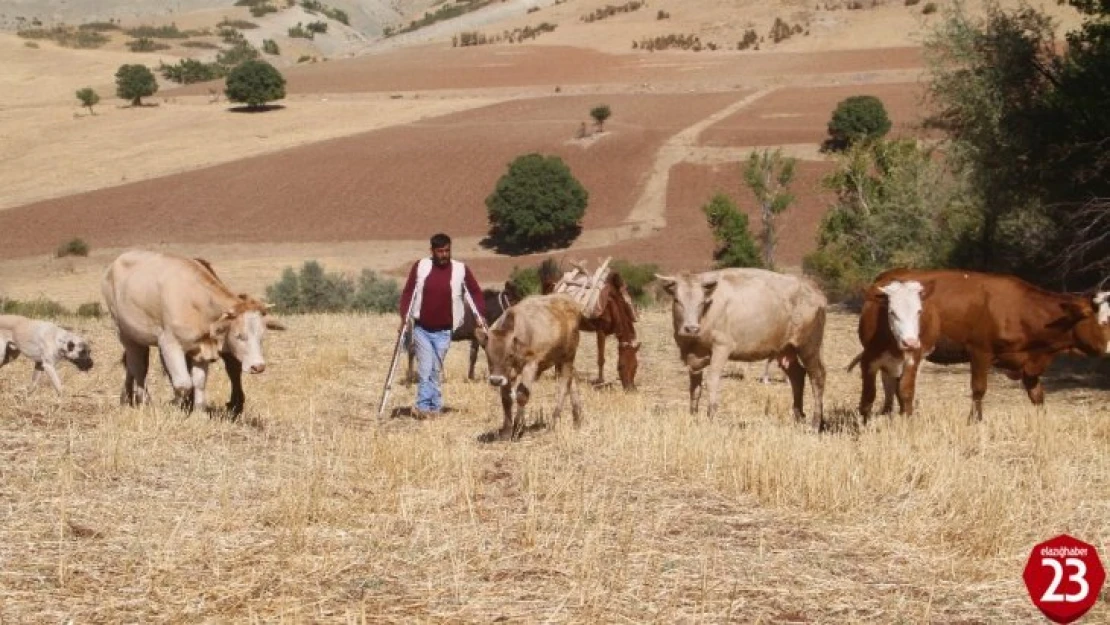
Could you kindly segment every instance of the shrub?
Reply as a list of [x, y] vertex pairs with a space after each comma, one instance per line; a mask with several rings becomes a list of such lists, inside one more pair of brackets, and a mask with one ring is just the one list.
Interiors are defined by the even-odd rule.
[[288, 28], [287, 33], [290, 38], [300, 38], [313, 39], [313, 33], [305, 29], [302, 23], [298, 22], [295, 26]]
[[99, 318], [103, 316], [103, 310], [99, 302], [88, 302], [79, 305], [75, 313], [78, 317], [93, 318]]
[[232, 30], [234, 29], [243, 30], [255, 29], [259, 27], [256, 23], [246, 20], [231, 20], [226, 17], [218, 23], [216, 26], [222, 30]]
[[495, 189], [486, 200], [491, 229], [490, 238], [496, 247], [506, 251], [539, 251], [567, 245], [577, 237], [588, 200], [588, 193], [570, 171], [561, 158], [533, 153], [516, 158], [509, 166], [508, 172], [499, 179]]
[[358, 285], [351, 303], [352, 310], [359, 312], [387, 313], [399, 310], [401, 290], [397, 282], [393, 280], [380, 277], [373, 271], [369, 269], [364, 269], [358, 278]]
[[716, 242], [713, 257], [718, 268], [739, 267], [761, 267], [760, 256], [754, 239], [749, 228], [749, 221], [747, 215], [739, 210], [731, 199], [723, 193], [717, 193], [707, 204], [702, 206], [702, 211], [705, 215]]
[[55, 253], [56, 257], [60, 258], [68, 256], [76, 256], [87, 257], [89, 253], [90, 249], [87, 243], [82, 238], [75, 238], [58, 246]]
[[222, 74], [226, 75], [227, 71], [248, 61], [257, 60], [260, 55], [258, 50], [251, 45], [245, 39], [238, 42], [228, 49], [220, 52], [217, 56], [217, 64], [222, 67]]
[[306, 25], [306, 29], [311, 33], [316, 34], [323, 34], [327, 32], [328, 28], [328, 24], [323, 21], [316, 21], [310, 23]]
[[904, 5], [907, 6], [913, 6], [917, 5], [920, 1], [921, 0], [904, 0]]
[[120, 66], [116, 73], [117, 95], [125, 100], [129, 100], [132, 106], [140, 106], [142, 97], [151, 96], [158, 91], [158, 85], [154, 75], [145, 65], [137, 64], [127, 64]]
[[266, 53], [272, 55], [280, 55], [280, 49], [278, 45], [274, 40], [270, 39], [264, 39], [262, 49]]
[[217, 79], [225, 75], [224, 67], [216, 63], [204, 63], [195, 59], [182, 59], [175, 65], [160, 64], [159, 70], [164, 78], [180, 84], [189, 84]]
[[277, 8], [268, 4], [260, 4], [250, 7], [250, 13], [255, 17], [262, 17], [267, 14], [277, 12]]
[[130, 29], [124, 32], [132, 37], [140, 39], [145, 38], [170, 39], [187, 38], [189, 34], [178, 29], [174, 23], [170, 25], [156, 27], [150, 26], [142, 26]]
[[838, 103], [827, 126], [829, 137], [821, 148], [826, 151], [843, 151], [856, 142], [872, 141], [886, 135], [891, 127], [891, 122], [881, 100], [875, 96], [861, 95], [850, 97]]
[[277, 69], [263, 61], [251, 60], [243, 63], [233, 69], [227, 76], [225, 94], [230, 101], [245, 103], [251, 108], [258, 108], [273, 100], [279, 100], [285, 97], [285, 79]]
[[524, 296], [542, 293], [542, 283], [540, 277], [540, 273], [538, 267], [514, 267], [510, 275], [509, 280]]
[[657, 20], [669, 19], [671, 17], [669, 13], [665, 11], [660, 9], [657, 13], [657, 17], [656, 15]]
[[157, 42], [147, 36], [127, 42], [126, 46], [133, 52], [151, 52], [168, 49], [172, 47], [165, 43]]
[[603, 104], [595, 107], [590, 110], [590, 114], [597, 124], [599, 131], [603, 131], [603, 124], [611, 115], [611, 110], [609, 106]]
[[186, 41], [180, 43], [180, 46], [189, 48], [202, 49], [217, 49], [220, 47], [218, 45], [210, 42], [204, 41]]
[[95, 105], [100, 101], [100, 96], [91, 87], [86, 87], [76, 91], [76, 98], [80, 101], [82, 106], [88, 108], [91, 114], [95, 114], [93, 107]]
[[89, 22], [78, 26], [79, 30], [87, 30], [100, 32], [120, 30], [120, 26], [112, 22], [96, 21], [98, 22]]
[[9, 299], [0, 299], [0, 313], [18, 315], [34, 318], [41, 318], [45, 317], [54, 318], [69, 315], [69, 310], [56, 301], [40, 297], [34, 300], [24, 301]]
[[928, 2], [923, 6], [922, 13], [927, 15], [935, 13], [937, 10], [937, 5], [933, 2]]
[[644, 288], [655, 279], [655, 274], [659, 271], [659, 267], [654, 263], [638, 264], [618, 259], [613, 261], [610, 265], [611, 269], [621, 275], [633, 300], [639, 305], [644, 306], [652, 303], [652, 297]]

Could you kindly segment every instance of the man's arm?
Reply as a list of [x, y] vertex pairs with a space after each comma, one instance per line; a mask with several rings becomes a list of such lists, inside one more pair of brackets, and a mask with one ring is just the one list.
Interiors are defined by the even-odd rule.
[[402, 320], [407, 319], [415, 285], [417, 272], [417, 267], [418, 263], [414, 263], [411, 269], [404, 287], [400, 299], [400, 313]]
[[464, 285], [473, 300], [474, 304], [483, 320], [486, 318], [485, 301], [480, 287], [468, 265], [465, 269], [464, 280]]

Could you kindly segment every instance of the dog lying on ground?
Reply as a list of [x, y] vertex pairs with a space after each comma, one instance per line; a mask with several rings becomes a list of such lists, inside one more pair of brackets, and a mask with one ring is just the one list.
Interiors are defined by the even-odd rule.
[[29, 391], [33, 390], [44, 371], [58, 394], [62, 392], [61, 382], [56, 371], [56, 364], [65, 361], [70, 361], [81, 371], [87, 371], [92, 368], [93, 362], [88, 342], [82, 337], [75, 333], [50, 322], [13, 315], [0, 315], [0, 342], [3, 346], [3, 356], [0, 360], [1, 367], [22, 354], [35, 363]]

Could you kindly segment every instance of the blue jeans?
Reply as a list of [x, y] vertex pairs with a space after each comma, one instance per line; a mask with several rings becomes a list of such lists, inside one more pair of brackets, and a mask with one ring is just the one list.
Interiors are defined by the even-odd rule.
[[426, 412], [438, 412], [443, 410], [442, 394], [440, 389], [442, 365], [451, 342], [451, 330], [429, 331], [416, 324], [413, 329], [413, 337], [416, 352], [418, 385], [415, 409]]

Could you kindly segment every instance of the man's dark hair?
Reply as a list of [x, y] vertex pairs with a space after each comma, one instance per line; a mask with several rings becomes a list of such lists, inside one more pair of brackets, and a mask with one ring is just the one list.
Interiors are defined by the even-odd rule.
[[436, 249], [446, 247], [451, 245], [451, 238], [447, 235], [443, 233], [437, 233], [431, 237], [430, 242], [431, 249]]

